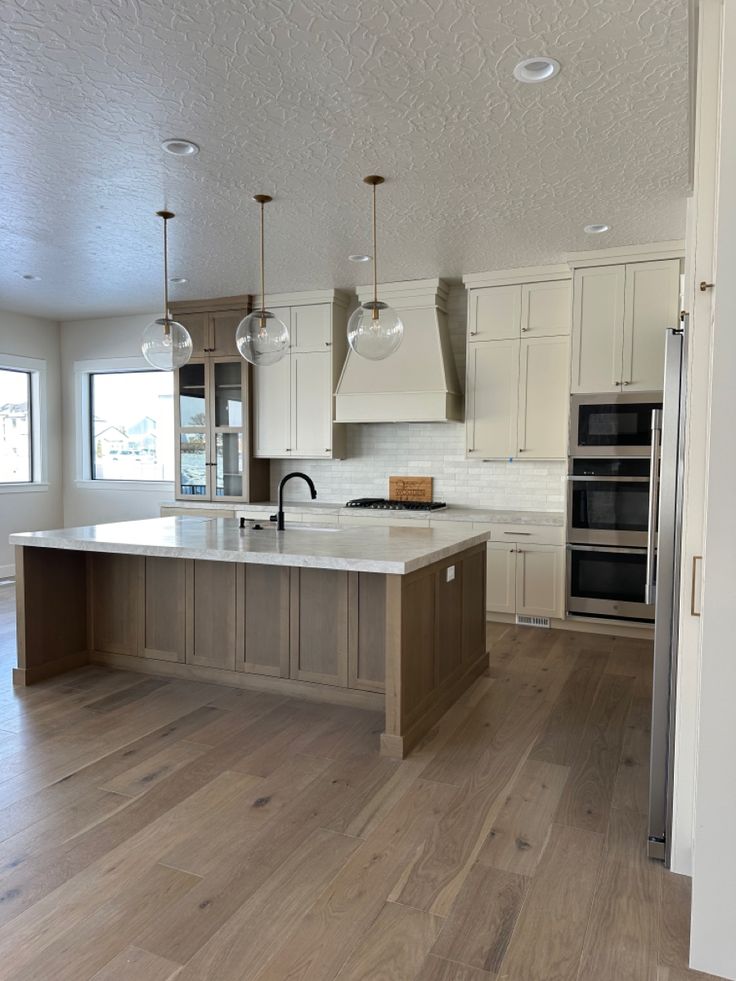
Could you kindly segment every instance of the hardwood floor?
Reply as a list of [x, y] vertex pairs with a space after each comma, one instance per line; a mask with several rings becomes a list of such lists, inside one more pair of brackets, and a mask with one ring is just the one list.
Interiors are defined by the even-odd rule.
[[650, 644], [611, 637], [488, 625], [492, 665], [405, 762], [378, 757], [380, 715], [239, 690], [88, 667], [29, 688], [11, 689], [10, 669], [14, 659], [13, 588], [0, 586], [0, 977], [6, 981], [408, 981], [690, 981], [708, 976], [687, 970], [689, 882], [645, 858]]

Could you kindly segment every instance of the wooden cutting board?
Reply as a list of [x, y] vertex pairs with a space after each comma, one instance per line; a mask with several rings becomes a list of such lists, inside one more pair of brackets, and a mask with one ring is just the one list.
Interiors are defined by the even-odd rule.
[[393, 500], [404, 501], [431, 502], [433, 498], [433, 477], [389, 476], [389, 499]]

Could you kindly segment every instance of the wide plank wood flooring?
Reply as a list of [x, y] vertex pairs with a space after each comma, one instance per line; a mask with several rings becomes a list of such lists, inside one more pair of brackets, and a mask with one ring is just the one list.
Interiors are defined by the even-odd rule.
[[5, 981], [387, 981], [689, 981], [710, 977], [687, 969], [689, 882], [645, 858], [651, 644], [605, 636], [489, 625], [490, 667], [408, 759], [398, 763], [378, 756], [381, 715], [263, 694], [90, 667], [26, 689], [13, 689], [10, 681], [15, 655], [13, 586], [0, 585], [0, 977]]

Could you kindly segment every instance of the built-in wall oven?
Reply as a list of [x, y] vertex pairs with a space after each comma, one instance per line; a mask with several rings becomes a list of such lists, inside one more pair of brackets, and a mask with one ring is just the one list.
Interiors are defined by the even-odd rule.
[[593, 545], [568, 544], [567, 606], [569, 614], [586, 617], [621, 619], [649, 622], [654, 621], [654, 604], [646, 602], [646, 589], [648, 573], [647, 549]]
[[650, 495], [650, 460], [631, 458], [616, 459], [610, 458], [575, 459], [570, 460], [568, 480], [568, 542], [572, 544], [647, 547]]
[[572, 396], [570, 422], [570, 457], [649, 457], [651, 448], [651, 428], [652, 410], [662, 408], [662, 392], [650, 392], [648, 393], [590, 394]]

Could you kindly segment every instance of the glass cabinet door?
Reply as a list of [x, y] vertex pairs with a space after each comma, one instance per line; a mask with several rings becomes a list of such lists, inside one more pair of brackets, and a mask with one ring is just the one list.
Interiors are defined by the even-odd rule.
[[179, 493], [183, 496], [208, 497], [207, 482], [207, 452], [206, 433], [202, 432], [180, 432], [179, 455]]
[[241, 497], [243, 492], [243, 434], [239, 432], [217, 432], [215, 438], [216, 455], [215, 460], [215, 496], [220, 497]]
[[214, 457], [212, 461], [213, 475], [213, 498], [241, 499], [244, 491], [244, 456], [245, 436], [244, 373], [247, 367], [239, 356], [237, 360], [213, 361], [211, 368], [212, 414]]
[[242, 363], [232, 362], [215, 362], [214, 367], [214, 424], [216, 428], [238, 428], [243, 426], [242, 368]]
[[179, 447], [178, 496], [208, 498], [208, 478], [207, 414], [206, 365], [202, 362], [190, 362], [179, 369], [178, 382]]

